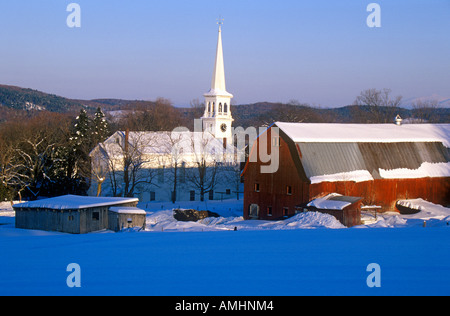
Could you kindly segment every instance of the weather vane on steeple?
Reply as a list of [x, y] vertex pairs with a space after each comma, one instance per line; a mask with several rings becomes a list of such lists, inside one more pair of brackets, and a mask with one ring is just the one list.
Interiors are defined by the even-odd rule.
[[219, 25], [219, 29], [220, 31], [221, 27], [224, 23], [224, 18], [223, 20], [222, 16], [219, 15], [219, 18], [217, 20], [217, 24]]

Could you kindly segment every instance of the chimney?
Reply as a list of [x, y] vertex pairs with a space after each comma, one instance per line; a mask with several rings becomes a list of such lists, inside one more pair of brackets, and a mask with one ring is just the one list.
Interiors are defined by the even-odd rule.
[[401, 115], [397, 115], [395, 119], [395, 124], [399, 126], [403, 124], [402, 123], [403, 119], [399, 116]]
[[129, 147], [129, 129], [127, 128], [125, 132], [125, 146], [124, 150], [125, 148], [125, 153], [128, 153]]

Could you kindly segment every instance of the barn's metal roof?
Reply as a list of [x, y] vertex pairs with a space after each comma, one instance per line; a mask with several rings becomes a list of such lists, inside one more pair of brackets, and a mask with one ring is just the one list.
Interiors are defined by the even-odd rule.
[[366, 166], [360, 150], [357, 143], [297, 143], [297, 146], [300, 150], [301, 161], [306, 175], [309, 178], [322, 175], [328, 175], [340, 173], [345, 173], [357, 170], [366, 170]]
[[[424, 163], [435, 164], [442, 169], [442, 164], [447, 164], [446, 168], [448, 171], [443, 176], [450, 176], [449, 149], [443, 146], [442, 143], [434, 142], [426, 143], [420, 142], [416, 143], [410, 142], [405, 143], [296, 143], [297, 147], [300, 151], [299, 155], [306, 175], [309, 179], [319, 176], [341, 174], [341, 180], [350, 180], [357, 181], [357, 179], [353, 179], [351, 173], [355, 171], [366, 171], [371, 175], [373, 179], [381, 178], [380, 173], [380, 169], [385, 170], [406, 169], [411, 170], [418, 170]], [[322, 181], [327, 180], [323, 177]], [[367, 180], [365, 177], [362, 181]]]
[[[305, 174], [312, 182], [335, 181], [365, 181], [393, 175], [397, 178], [432, 177], [450, 177], [450, 149], [444, 145], [450, 143], [450, 139], [441, 139], [447, 137], [446, 131], [450, 130], [450, 124], [439, 124], [436, 128], [437, 132], [432, 134], [433, 128], [430, 123], [425, 126], [416, 125], [418, 129], [411, 136], [407, 133], [411, 128], [401, 130], [401, 135], [385, 139], [381, 138], [386, 133], [378, 131], [381, 125], [353, 124], [349, 127], [344, 127], [340, 124], [317, 124], [275, 123], [294, 143]], [[385, 124], [392, 132], [397, 128], [403, 128], [394, 125]], [[356, 133], [359, 129], [360, 133], [353, 135], [347, 134], [350, 130]], [[310, 129], [312, 128], [322, 128], [321, 132]], [[306, 135], [308, 129], [313, 136]], [[344, 139], [344, 135], [348, 135], [349, 139]], [[368, 136], [372, 132], [376, 134]], [[395, 171], [391, 173], [385, 171]]]

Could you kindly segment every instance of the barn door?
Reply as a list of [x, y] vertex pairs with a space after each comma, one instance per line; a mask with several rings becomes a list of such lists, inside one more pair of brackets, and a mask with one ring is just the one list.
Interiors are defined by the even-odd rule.
[[256, 204], [251, 204], [249, 207], [249, 217], [252, 218], [259, 218], [259, 213], [260, 209], [258, 205]]

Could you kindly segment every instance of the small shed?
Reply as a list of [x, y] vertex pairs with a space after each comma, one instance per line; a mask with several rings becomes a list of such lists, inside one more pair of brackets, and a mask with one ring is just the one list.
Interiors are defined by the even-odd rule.
[[344, 196], [336, 193], [332, 193], [323, 197], [315, 199], [307, 204], [306, 209], [308, 210], [312, 210], [332, 215], [341, 222], [344, 226], [350, 227], [361, 224], [361, 205], [363, 198], [361, 197]]
[[102, 197], [79, 196], [73, 195], [67, 195], [58, 197], [28, 202], [17, 204], [13, 206], [16, 213], [15, 220], [15, 228], [62, 232], [76, 234], [82, 234], [101, 230], [109, 228], [108, 222], [109, 222], [108, 213], [110, 208], [116, 206], [127, 207], [136, 207], [139, 200], [136, 198]]
[[108, 229], [117, 232], [123, 229], [128, 228], [133, 228], [137, 227], [145, 229], [146, 221], [146, 213], [144, 210], [134, 207], [126, 207], [120, 206], [118, 207], [110, 207], [108, 215]]

